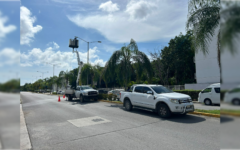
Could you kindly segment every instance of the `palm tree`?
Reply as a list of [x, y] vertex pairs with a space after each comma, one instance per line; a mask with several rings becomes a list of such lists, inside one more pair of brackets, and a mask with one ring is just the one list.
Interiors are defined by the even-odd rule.
[[[132, 38], [128, 46], [124, 46], [119, 50], [114, 52], [107, 63], [106, 62], [104, 73], [103, 71], [103, 76], [104, 74], [105, 78], [114, 78], [116, 75], [116, 68], [121, 71], [121, 76], [123, 80], [125, 88], [126, 89], [129, 82], [129, 79], [133, 70], [132, 64], [135, 63], [139, 64], [141, 65], [141, 69], [145, 70], [147, 72], [149, 81], [150, 81], [153, 73], [150, 61], [146, 55], [143, 52], [139, 51], [136, 43]], [[142, 72], [141, 70], [140, 73]]]
[[[209, 1], [203, 0], [191, 0], [189, 1], [188, 16], [189, 14], [188, 20], [186, 26], [188, 30], [193, 28], [193, 33], [194, 35], [192, 41], [196, 51], [200, 50], [205, 54], [209, 53], [208, 52], [208, 44], [211, 40], [217, 27], [219, 26], [220, 18], [220, 12], [219, 14], [220, 8], [220, 0], [207, 0]], [[220, 30], [217, 32], [220, 33]]]
[[218, 32], [217, 39], [217, 43], [218, 61], [220, 69], [221, 69], [220, 53], [225, 49], [219, 47], [221, 43], [221, 47], [228, 47], [227, 51], [228, 49], [233, 55], [237, 49], [234, 49], [233, 42], [234, 44], [236, 38], [240, 32], [240, 21], [239, 23], [240, 17], [240, 1], [233, 2], [221, 1], [223, 7], [220, 6], [220, 0], [189, 0], [189, 15], [186, 27], [189, 29], [194, 29], [194, 35], [192, 41], [196, 51], [201, 50], [204, 54], [208, 53], [208, 44], [211, 40], [217, 27], [219, 26], [220, 22], [220, 15], [221, 17], [221, 27]]
[[91, 83], [92, 87], [94, 84], [94, 82], [98, 82], [100, 80], [101, 68], [99, 65], [92, 66], [91, 64], [85, 64], [82, 68], [81, 72], [81, 76], [80, 77], [82, 82], [87, 83], [87, 76], [89, 76], [90, 77], [92, 82]]

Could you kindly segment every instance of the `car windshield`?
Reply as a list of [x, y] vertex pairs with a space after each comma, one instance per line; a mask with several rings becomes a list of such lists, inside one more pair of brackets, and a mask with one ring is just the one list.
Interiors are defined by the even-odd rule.
[[172, 90], [165, 88], [167, 87], [161, 86], [151, 86], [151, 88], [158, 94], [167, 93], [171, 93], [174, 91], [170, 91]]
[[88, 89], [92, 89], [92, 88], [88, 86], [84, 86], [80, 88], [83, 90]]

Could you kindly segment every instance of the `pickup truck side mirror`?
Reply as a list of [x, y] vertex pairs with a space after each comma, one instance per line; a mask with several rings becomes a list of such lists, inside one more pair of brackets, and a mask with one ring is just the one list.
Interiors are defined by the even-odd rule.
[[147, 91], [147, 94], [152, 94], [153, 96], [153, 92], [151, 91]]

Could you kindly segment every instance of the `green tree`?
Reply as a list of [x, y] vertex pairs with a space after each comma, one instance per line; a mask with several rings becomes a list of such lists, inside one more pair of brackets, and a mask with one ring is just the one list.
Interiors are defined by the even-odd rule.
[[143, 52], [139, 51], [136, 43], [132, 38], [128, 46], [124, 46], [119, 50], [114, 52], [112, 56], [111, 56], [109, 60], [106, 64], [104, 72], [105, 78], [105, 79], [108, 78], [112, 79], [113, 78], [116, 76], [116, 67], [120, 72], [121, 70], [121, 77], [125, 87], [126, 90], [129, 82], [133, 69], [132, 64], [134, 63], [138, 63], [142, 67], [141, 69], [147, 72], [148, 78], [150, 80], [151, 80], [152, 74], [152, 69], [150, 61], [146, 55]]

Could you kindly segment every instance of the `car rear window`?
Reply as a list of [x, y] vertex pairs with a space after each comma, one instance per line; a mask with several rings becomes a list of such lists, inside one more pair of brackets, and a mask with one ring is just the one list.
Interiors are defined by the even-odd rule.
[[155, 92], [159, 94], [164, 93], [171, 93], [174, 92], [169, 89], [163, 86], [151, 86], [151, 87]]
[[142, 93], [142, 87], [140, 86], [137, 87], [136, 86], [134, 91], [140, 93]]

